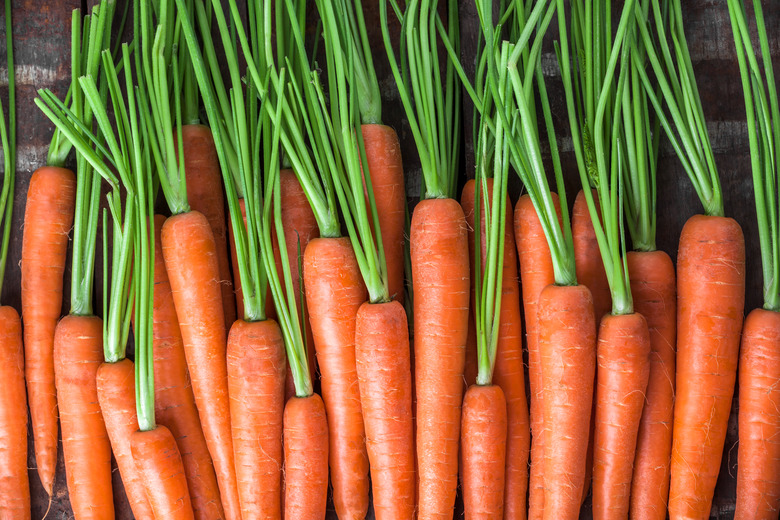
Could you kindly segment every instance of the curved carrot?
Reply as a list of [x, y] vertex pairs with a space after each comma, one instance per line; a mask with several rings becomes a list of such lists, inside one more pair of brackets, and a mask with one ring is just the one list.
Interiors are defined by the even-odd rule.
[[549, 285], [540, 294], [538, 308], [538, 341], [542, 372], [544, 419], [544, 477], [545, 481], [544, 520], [578, 520], [585, 477], [585, 459], [588, 448], [596, 359], [596, 331], [592, 297], [587, 287]]
[[187, 198], [192, 210], [202, 213], [207, 219], [214, 235], [222, 294], [225, 324], [228, 328], [236, 319], [236, 304], [233, 293], [233, 283], [230, 271], [230, 260], [228, 256], [227, 232], [223, 191], [221, 174], [214, 141], [209, 127], [199, 124], [188, 124], [181, 127], [186, 178]]
[[368, 460], [355, 357], [355, 329], [358, 310], [368, 297], [349, 238], [316, 238], [309, 243], [304, 254], [304, 279], [310, 319], [321, 376], [322, 394], [328, 415], [329, 455], [334, 504], [339, 518], [364, 518], [369, 506]]
[[225, 328], [214, 239], [206, 218], [195, 210], [168, 218], [162, 228], [161, 237], [163, 253], [168, 272], [183, 341], [188, 368], [205, 438], [214, 464], [226, 519], [239, 519], [240, 515], [232, 441], [228, 393]]
[[463, 495], [465, 518], [470, 520], [507, 518], [505, 510], [505, 469], [507, 465], [507, 404], [500, 386], [484, 386], [472, 385], [466, 393], [463, 403], [462, 415]]
[[3, 367], [3, 382], [0, 386], [0, 517], [29, 520], [31, 516], [30, 493], [27, 466], [27, 418], [26, 395], [24, 383], [24, 357], [22, 339], [21, 321], [15, 309], [9, 306], [0, 306], [0, 367]]
[[58, 447], [57, 403], [54, 377], [53, 346], [55, 327], [61, 314], [63, 275], [65, 266], [68, 235], [74, 216], [76, 184], [73, 172], [64, 168], [46, 166], [35, 171], [31, 177], [27, 195], [22, 247], [21, 272], [22, 316], [24, 324], [25, 374], [33, 433], [35, 457], [39, 476], [45, 492], [52, 494]]
[[249, 322], [239, 320], [232, 325], [227, 345], [227, 363], [233, 445], [242, 519], [247, 520], [255, 518], [281, 518], [282, 445], [286, 356], [281, 332], [277, 323], [272, 320]]
[[165, 426], [159, 425], [155, 429], [146, 431], [137, 431], [132, 434], [130, 439], [132, 454], [137, 470], [145, 485], [148, 498], [156, 519], [177, 520], [195, 520], [182, 459], [173, 435]]
[[671, 454], [674, 395], [676, 324], [676, 274], [670, 257], [663, 251], [627, 253], [627, 263], [635, 311], [643, 315], [647, 321], [651, 345], [650, 372], [645, 403], [638, 433], [631, 492], [630, 518], [638, 520], [666, 520], [669, 485], [669, 471]]
[[681, 233], [678, 257], [678, 324], [676, 394], [674, 418], [669, 509], [671, 517], [705, 518], [709, 516], [716, 482], [719, 471], [737, 372], [739, 341], [743, 317], [745, 290], [745, 246], [741, 227], [732, 218], [696, 215], [687, 221]]
[[177, 442], [190, 492], [193, 512], [197, 520], [209, 520], [225, 518], [213, 464], [206, 443], [188, 374], [182, 338], [161, 246], [161, 230], [166, 217], [155, 214], [155, 243], [153, 331], [153, 342], [155, 393], [155, 415], [158, 423], [167, 427]]
[[54, 346], [55, 379], [59, 403], [63, 450], [69, 498], [75, 518], [114, 518], [111, 461], [111, 445], [98, 401], [98, 392], [96, 380], [98, 369], [103, 361], [103, 323], [99, 317], [69, 315], [61, 319], [55, 331]]
[[409, 354], [409, 339], [406, 313], [402, 305], [397, 301], [374, 304], [366, 302], [359, 309], [356, 322], [356, 358], [361, 402], [366, 432], [366, 444], [370, 463], [374, 510], [377, 519], [414, 519], [415, 491], [414, 443], [412, 417], [412, 384]]
[[739, 445], [735, 520], [755, 519], [760, 520], [777, 518], [780, 506], [780, 411], [776, 405], [780, 400], [780, 388], [777, 383], [780, 378], [780, 363], [778, 359], [778, 346], [780, 342], [780, 313], [763, 309], [755, 309], [745, 318], [739, 364]]
[[469, 280], [467, 225], [461, 206], [453, 199], [427, 199], [419, 202], [414, 211], [411, 227], [411, 253], [413, 277], [415, 327], [414, 347], [417, 406], [417, 462], [419, 474], [419, 520], [452, 518], [458, 475], [458, 457], [465, 348], [470, 293]]
[[[528, 517], [533, 520], [541, 520], [544, 509], [544, 436], [543, 389], [541, 377], [541, 363], [538, 345], [538, 300], [543, 289], [555, 281], [551, 256], [548, 243], [536, 211], [529, 195], [522, 195], [518, 201], [514, 215], [514, 230], [519, 260], [528, 354], [530, 393], [531, 400], [530, 413], [531, 429], [533, 436], [530, 455], [531, 463], [529, 482]], [[553, 202], [560, 219], [560, 203], [557, 194], [551, 193]]]
[[287, 401], [284, 412], [284, 440], [285, 480], [284, 515], [285, 519], [308, 520], [325, 520], [328, 483], [328, 428], [324, 404], [317, 393], [304, 398], [294, 397]]
[[96, 377], [99, 403], [106, 429], [111, 441], [111, 446], [134, 517], [140, 520], [153, 519], [154, 515], [148, 500], [142, 479], [133, 460], [131, 446], [131, 435], [139, 429], [135, 403], [135, 379], [133, 362], [126, 358], [116, 363], [102, 363], [98, 369]]
[[379, 124], [362, 124], [361, 128], [367, 162], [370, 174], [374, 198], [378, 215], [387, 270], [387, 276], [390, 298], [400, 302], [404, 302], [404, 253], [405, 207], [406, 198], [403, 165], [399, 140], [395, 130], [390, 126]]
[[629, 510], [629, 496], [638, 429], [641, 418], [649, 376], [650, 341], [647, 322], [640, 313], [620, 315], [606, 314], [600, 322], [597, 349], [598, 368], [597, 379], [593, 468], [593, 519], [606, 519], [627, 518]]

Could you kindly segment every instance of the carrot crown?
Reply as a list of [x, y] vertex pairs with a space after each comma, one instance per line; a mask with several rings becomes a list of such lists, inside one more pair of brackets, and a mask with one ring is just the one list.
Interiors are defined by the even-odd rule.
[[[684, 32], [680, 0], [664, 1], [662, 9], [661, 0], [652, 0], [652, 8], [657, 38], [657, 49], [652, 40], [647, 19], [641, 8], [636, 7], [637, 24], [647, 55], [662, 95], [656, 95], [655, 89], [644, 69], [640, 67], [638, 71], [663, 128], [692, 183], [707, 215], [724, 216], [722, 191], [690, 57]], [[664, 111], [661, 100], [668, 106], [668, 116]]]
[[437, 12], [438, 1], [409, 1], [402, 13], [397, 1], [389, 0], [394, 12], [401, 23], [400, 65], [391, 41], [388, 19], [388, 0], [380, 0], [380, 18], [384, 43], [389, 62], [420, 158], [424, 185], [424, 198], [452, 198], [455, 193], [459, 168], [461, 137], [461, 85], [452, 60], [447, 60], [443, 71], [438, 54], [438, 38], [457, 55], [459, 54], [459, 29], [457, 0], [447, 0], [447, 25], [445, 29]]
[[[633, 304], [625, 257], [621, 171], [623, 167], [624, 146], [620, 139], [621, 109], [630, 62], [631, 35], [635, 21], [634, 10], [635, 0], [625, 2], [614, 40], [611, 33], [611, 7], [608, 1], [572, 3], [571, 21], [572, 45], [569, 49], [563, 0], [558, 0], [560, 42], [557, 48], [572, 134], [572, 140], [581, 181], [612, 295], [613, 314], [629, 314], [633, 312]], [[597, 210], [590, 186], [595, 186], [601, 210]]]
[[8, 124], [6, 125], [4, 108], [0, 100], [0, 143], [2, 143], [4, 172], [2, 187], [0, 194], [0, 222], [2, 222], [2, 236], [0, 244], [0, 295], [2, 291], [11, 229], [16, 162], [16, 112], [15, 89], [15, 72], [13, 54], [13, 34], [11, 2], [6, 0], [5, 5], [7, 68], [8, 74]]
[[754, 0], [753, 8], [762, 61], [758, 60], [752, 44], [745, 5], [741, 0], [729, 0], [728, 5], [739, 65], [745, 102], [753, 181], [755, 196], [763, 274], [764, 308], [768, 310], [780, 311], [780, 239], [778, 211], [777, 175], [780, 168], [780, 128], [780, 111], [771, 55], [761, 2]]

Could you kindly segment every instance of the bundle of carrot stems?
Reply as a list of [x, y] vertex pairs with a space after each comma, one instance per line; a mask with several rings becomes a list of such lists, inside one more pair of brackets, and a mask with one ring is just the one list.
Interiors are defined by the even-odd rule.
[[[359, 0], [163, 0], [101, 0], [88, 12], [72, 12], [71, 82], [66, 94], [40, 89], [35, 102], [55, 127], [45, 164], [30, 177], [21, 232], [12, 226], [16, 156], [16, 108], [10, 0], [5, 2], [8, 99], [0, 125], [4, 172], [0, 204], [0, 284], [13, 233], [22, 232], [21, 309], [0, 306], [0, 518], [31, 518], [30, 478], [53, 500], [59, 447], [74, 519], [116, 518], [116, 466], [135, 519], [451, 519], [463, 513], [466, 519], [709, 519], [738, 376], [739, 446], [735, 518], [778, 519], [780, 494], [780, 232], [777, 173], [780, 166], [780, 111], [767, 26], [760, 0], [726, 2], [744, 92], [765, 301], [744, 320], [746, 246], [739, 223], [726, 216], [721, 184], [685, 36], [681, 0], [627, 0], [617, 7], [607, 0], [468, 0], [480, 23], [473, 64], [461, 58], [458, 0], [382, 0], [369, 12]], [[682, 228], [676, 260], [656, 247], [657, 173], [661, 143], [674, 151], [703, 206]], [[560, 133], [570, 135], [576, 173], [564, 175]], [[547, 86], [561, 83], [565, 115], [554, 116]], [[419, 172], [403, 168], [400, 135], [419, 158]], [[382, 123], [389, 96], [403, 117], [398, 129]], [[27, 476], [28, 404], [35, 466]], [[550, 42], [555, 46], [555, 75], [541, 65]], [[578, 179], [581, 189], [570, 207], [565, 179]], [[473, 107], [472, 128], [464, 128], [464, 95]], [[70, 282], [69, 313], [61, 317], [65, 280]], [[131, 19], [132, 41], [115, 41]], [[393, 82], [380, 83], [376, 68], [389, 70]], [[524, 187], [522, 197], [510, 199], [516, 180]], [[466, 139], [474, 156], [464, 161]]]

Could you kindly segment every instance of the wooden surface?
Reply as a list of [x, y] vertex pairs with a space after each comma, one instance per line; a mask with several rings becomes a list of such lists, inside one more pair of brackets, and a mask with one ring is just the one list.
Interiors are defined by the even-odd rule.
[[[746, 312], [762, 304], [760, 262], [742, 95], [726, 6], [724, 1], [688, 0], [682, 4], [688, 39], [722, 182], [727, 215], [734, 217], [743, 227], [748, 251]], [[18, 145], [17, 182], [14, 197], [15, 204], [6, 281], [3, 287], [2, 302], [20, 309], [19, 266], [25, 198], [30, 174], [44, 163], [53, 127], [32, 103], [37, 88], [48, 87], [63, 98], [69, 81], [70, 16], [73, 8], [83, 6], [78, 0], [56, 0], [52, 2], [14, 0], [14, 28], [18, 93]], [[685, 220], [702, 209], [670, 146], [662, 148], [658, 177], [659, 189], [658, 212], [658, 246], [676, 258], [678, 236]], [[404, 122], [397, 92], [384, 55], [376, 0], [364, 0], [370, 39], [374, 44], [377, 71], [384, 100], [383, 120], [397, 130], [402, 143], [410, 203], [414, 204], [420, 193], [420, 175], [419, 162], [408, 126]], [[551, 45], [547, 45], [543, 60], [544, 71], [550, 82], [549, 88], [568, 180], [567, 188], [570, 204], [579, 188], [557, 69]], [[737, 434], [735, 399], [713, 511], [713, 518], [732, 518], [736, 488]], [[47, 518], [56, 520], [72, 518], [69, 508], [61, 451], [54, 494], [50, 508], [39, 482], [30, 448], [29, 466], [33, 498], [33, 518], [43, 518], [49, 508]], [[469, 0], [461, 0], [464, 56], [472, 56], [476, 23]], [[780, 71], [780, 11], [767, 7], [767, 26], [770, 32], [770, 44], [776, 65]], [[117, 519], [132, 518], [115, 472]], [[5, 60], [3, 53], [1, 78], [4, 103], [7, 99]], [[464, 180], [473, 161], [464, 155]], [[512, 182], [512, 195], [516, 199], [520, 191], [519, 182]], [[101, 286], [98, 279], [96, 299], [99, 303]], [[96, 0], [89, 0], [84, 6], [91, 6]], [[471, 134], [469, 124], [463, 133]], [[68, 310], [64, 301], [63, 314]]]

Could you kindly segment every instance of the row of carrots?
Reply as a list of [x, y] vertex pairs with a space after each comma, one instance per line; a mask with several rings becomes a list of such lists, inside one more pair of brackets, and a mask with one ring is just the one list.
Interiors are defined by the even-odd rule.
[[[73, 13], [72, 82], [67, 97], [40, 90], [36, 103], [56, 126], [46, 165], [33, 173], [27, 194], [22, 255], [22, 319], [7, 305], [0, 313], [0, 350], [4, 382], [0, 411], [0, 518], [31, 518], [26, 452], [28, 402], [37, 471], [46, 492], [52, 495], [60, 428], [68, 489], [75, 519], [115, 517], [110, 461], [114, 456], [136, 519], [324, 519], [329, 492], [339, 519], [365, 519], [372, 504], [376, 519], [451, 519], [460, 486], [467, 519], [576, 519], [592, 487], [593, 518], [709, 518], [737, 375], [740, 383], [737, 518], [777, 518], [780, 510], [777, 340], [780, 336], [780, 241], [776, 174], [780, 161], [780, 114], [761, 2], [728, 1], [745, 96], [765, 283], [765, 306], [744, 320], [745, 244], [739, 224], [724, 215], [722, 193], [685, 38], [680, 0], [628, 0], [613, 15], [610, 1], [476, 0], [481, 40], [472, 78], [460, 62], [458, 2], [378, 2], [385, 54], [370, 46], [360, 0], [317, 0], [317, 44], [307, 46], [305, 0], [230, 1], [140, 0], [131, 3], [134, 42], [121, 44], [110, 40], [128, 15], [104, 0], [87, 15]], [[677, 267], [655, 244], [657, 156], [662, 136], [670, 141], [705, 208], [681, 232]], [[570, 211], [541, 61], [542, 42], [557, 19], [556, 48], [581, 189]], [[404, 172], [397, 132], [382, 123], [382, 102], [373, 60], [387, 59], [422, 167], [422, 197], [408, 220]], [[15, 141], [13, 77], [9, 73], [9, 126], [0, 125], [5, 162], [2, 200], [4, 270], [11, 219]], [[473, 101], [475, 170], [458, 199], [462, 132], [461, 91]], [[97, 234], [103, 223], [103, 312], [93, 309]], [[69, 235], [73, 245], [69, 316], [60, 316]], [[517, 173], [526, 191], [512, 210], [506, 184]], [[12, 34], [9, 1], [5, 1], [7, 36]], [[752, 49], [751, 30], [758, 34], [760, 54]], [[64, 168], [75, 148], [76, 171]], [[525, 336], [529, 385], [522, 356]], [[541, 160], [545, 138], [551, 161]], [[133, 334], [134, 362], [126, 355]]]

